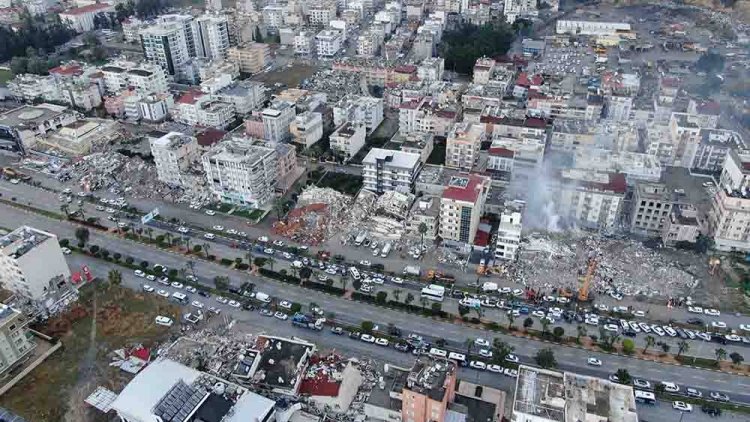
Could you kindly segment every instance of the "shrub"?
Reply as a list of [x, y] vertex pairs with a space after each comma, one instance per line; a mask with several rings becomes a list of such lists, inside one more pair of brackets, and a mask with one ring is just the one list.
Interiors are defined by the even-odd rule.
[[622, 342], [622, 347], [623, 353], [630, 355], [634, 353], [635, 345], [634, 341], [631, 339], [624, 339]]
[[134, 261], [134, 258], [130, 256], [128, 256], [125, 260], [126, 264], [129, 265], [133, 265]]

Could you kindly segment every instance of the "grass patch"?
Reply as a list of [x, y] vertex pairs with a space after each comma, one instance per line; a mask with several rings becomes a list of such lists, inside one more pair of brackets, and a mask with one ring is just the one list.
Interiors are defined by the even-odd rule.
[[327, 172], [317, 184], [318, 187], [328, 187], [349, 195], [354, 195], [363, 187], [363, 177], [358, 175], [354, 175], [346, 173]]
[[675, 359], [679, 362], [684, 365], [696, 366], [697, 367], [713, 369], [717, 369], [718, 367], [716, 360], [704, 358], [688, 356], [680, 356]]
[[12, 79], [13, 79], [13, 74], [8, 70], [0, 69], [0, 84], [6, 83]]

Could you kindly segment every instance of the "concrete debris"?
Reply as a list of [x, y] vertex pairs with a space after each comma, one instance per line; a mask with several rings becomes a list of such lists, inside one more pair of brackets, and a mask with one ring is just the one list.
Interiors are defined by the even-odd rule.
[[342, 221], [346, 221], [351, 214], [346, 212], [357, 207], [352, 205], [351, 197], [329, 188], [321, 188], [314, 186], [309, 186], [298, 196], [297, 207], [288, 213], [285, 221], [275, 222], [273, 228], [275, 234], [287, 237], [297, 242], [308, 245], [318, 245], [335, 235], [340, 229]]

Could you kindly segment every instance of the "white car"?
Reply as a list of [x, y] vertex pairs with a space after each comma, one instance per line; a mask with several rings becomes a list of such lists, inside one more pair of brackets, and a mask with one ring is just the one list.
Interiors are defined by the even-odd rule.
[[475, 345], [482, 347], [490, 347], [490, 342], [487, 340], [482, 338], [478, 338], [474, 340]]
[[300, 261], [297, 260], [292, 262], [292, 267], [297, 268], [299, 269], [303, 267], [303, 263]]
[[221, 296], [218, 296], [214, 299], [218, 302], [223, 304], [227, 304], [229, 300]]
[[651, 326], [653, 332], [662, 337], [666, 334], [665, 333], [664, 331], [661, 327], [654, 325]]
[[630, 313], [634, 316], [639, 317], [645, 317], [645, 312], [640, 310], [634, 310]]
[[141, 278], [145, 277], [145, 273], [141, 270], [138, 269], [134, 271], [134, 275]]
[[739, 327], [741, 330], [750, 332], [750, 324], [740, 324]]
[[361, 334], [360, 340], [367, 343], [374, 343], [376, 339], [375, 338], [374, 336], [367, 334], [363, 334], [362, 336]]
[[703, 309], [702, 307], [694, 306], [689, 306], [688, 308], [688, 312], [702, 314], [704, 310]]
[[389, 345], [389, 341], [387, 339], [383, 338], [377, 338], [375, 342], [375, 344], [386, 347]]
[[720, 311], [715, 309], [704, 309], [704, 313], [705, 315], [714, 316], [720, 316]]
[[235, 308], [239, 308], [241, 305], [238, 301], [232, 300], [231, 299], [228, 303], [228, 305]]
[[116, 211], [115, 209], [111, 208], [106, 208], [105, 211], [106, 212], [110, 214], [114, 214]]
[[205, 214], [210, 216], [214, 216], [216, 213], [215, 211], [208, 209], [206, 211], [205, 209]]
[[664, 391], [672, 393], [676, 393], [680, 391], [680, 388], [675, 383], [671, 382], [663, 382], [661, 383], [664, 387]]
[[505, 360], [509, 362], [517, 363], [519, 362], [519, 358], [516, 355], [512, 354], [508, 354], [507, 356], [506, 354]]
[[603, 304], [598, 304], [594, 306], [596, 307], [595, 308], [600, 311], [606, 312], [610, 309], [609, 308], [607, 305]]
[[288, 315], [282, 312], [277, 311], [277, 312], [274, 313], [274, 317], [281, 320], [286, 320], [288, 319]]
[[615, 332], [619, 331], [619, 327], [617, 325], [613, 324], [605, 324], [603, 327], [605, 331]]
[[155, 323], [158, 325], [169, 327], [173, 325], [173, 321], [171, 318], [164, 316], [157, 316], [155, 319]]
[[371, 265], [371, 262], [367, 260], [362, 260], [358, 263], [363, 266], [368, 267]]
[[588, 358], [587, 363], [592, 366], [602, 366], [602, 364], [601, 360], [598, 359], [593, 357], [589, 357], [591, 358]]
[[480, 349], [478, 352], [479, 355], [486, 358], [491, 358], [493, 354], [491, 350], [487, 349]]
[[202, 236], [206, 239], [211, 240], [215, 239], [215, 235], [212, 233], [206, 233]]
[[146, 292], [153, 293], [155, 289], [151, 286], [147, 284], [144, 284], [142, 287], [143, 291]]
[[268, 242], [269, 240], [270, 239], [266, 236], [260, 236], [258, 239], [259, 242]]
[[518, 371], [515, 369], [509, 368], [505, 368], [503, 371], [503, 375], [510, 377], [515, 378], [518, 376]]
[[480, 361], [470, 361], [469, 366], [475, 369], [484, 370], [486, 369], [486, 365], [484, 362]]
[[150, 281], [156, 281], [156, 276], [149, 274], [150, 275], [146, 275], [146, 279]]
[[642, 388], [650, 389], [651, 385], [649, 381], [638, 379], [633, 379], [632, 382], [635, 387]]
[[181, 226], [178, 228], [178, 232], [185, 234], [189, 232], [189, 229], [187, 227]]
[[278, 303], [281, 308], [287, 309], [291, 309], [292, 305], [292, 303], [288, 301], [284, 300]]
[[396, 284], [403, 284], [403, 279], [399, 277], [394, 277], [390, 279], [392, 280], [391, 281]]
[[204, 308], [204, 304], [199, 301], [194, 301], [190, 304], [193, 306], [199, 309], [200, 309]]
[[532, 316], [539, 318], [543, 318], [546, 315], [545, 312], [544, 312], [540, 310], [535, 310], [532, 312]]
[[197, 293], [197, 289], [194, 287], [190, 286], [186, 286], [185, 289], [187, 291], [190, 293]]
[[220, 225], [214, 225], [212, 228], [213, 230], [218, 231], [224, 231], [224, 227]]
[[725, 322], [719, 321], [712, 321], [711, 323], [711, 327], [715, 328], [719, 328], [722, 329], [727, 328], [727, 324]]
[[70, 255], [72, 253], [71, 249], [67, 248], [68, 247], [64, 247], [62, 248], [61, 249], [62, 253], [66, 255]]
[[684, 412], [692, 412], [693, 407], [691, 406], [693, 405], [680, 401], [674, 401], [672, 407], [676, 410]]
[[157, 294], [157, 295], [161, 296], [165, 298], [169, 298], [170, 294], [165, 290], [161, 289], [156, 292]]
[[181, 283], [175, 281], [170, 284], [173, 288], [179, 289], [183, 289], [184, 287], [185, 286]]

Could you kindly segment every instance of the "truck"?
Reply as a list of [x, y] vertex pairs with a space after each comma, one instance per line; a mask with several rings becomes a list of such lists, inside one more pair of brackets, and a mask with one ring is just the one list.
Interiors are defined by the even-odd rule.
[[415, 276], [419, 277], [421, 273], [421, 268], [418, 266], [413, 265], [409, 265], [404, 268], [403, 273], [404, 275], [408, 275]]
[[444, 284], [451, 284], [455, 282], [455, 277], [449, 274], [444, 273], [441, 271], [435, 269], [431, 269], [426, 272], [425, 277], [425, 282], [434, 282]]
[[392, 242], [388, 241], [390, 242], [386, 242], [380, 254], [381, 258], [386, 258], [391, 250], [392, 246]]
[[325, 318], [317, 318], [317, 319], [312, 316], [301, 313], [295, 313], [291, 319], [292, 324], [299, 327], [316, 330], [319, 331], [323, 329], [323, 325], [326, 321]]

